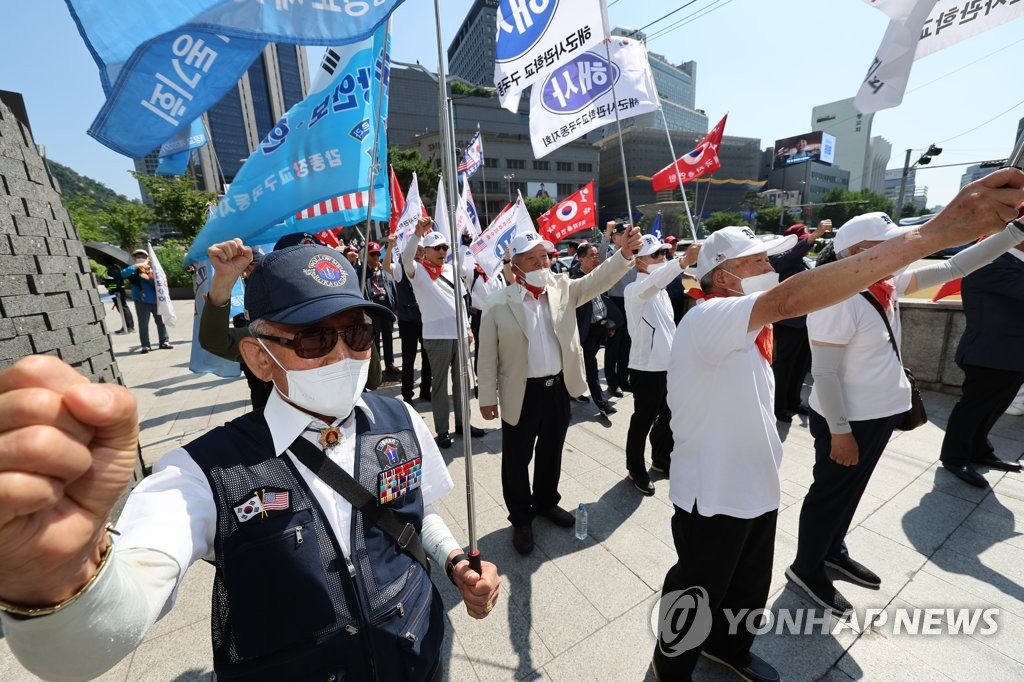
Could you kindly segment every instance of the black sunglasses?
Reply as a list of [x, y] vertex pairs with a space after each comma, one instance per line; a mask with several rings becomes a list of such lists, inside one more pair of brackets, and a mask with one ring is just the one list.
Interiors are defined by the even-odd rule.
[[291, 339], [272, 335], [258, 335], [257, 338], [268, 340], [292, 349], [299, 358], [312, 359], [323, 357], [332, 351], [338, 342], [339, 336], [344, 339], [346, 345], [353, 351], [362, 352], [370, 349], [374, 338], [374, 325], [370, 323], [356, 323], [341, 328], [329, 327], [313, 327], [300, 330]]
[[448, 251], [449, 249], [449, 245], [445, 244], [441, 244], [436, 246], [428, 247], [436, 251]]

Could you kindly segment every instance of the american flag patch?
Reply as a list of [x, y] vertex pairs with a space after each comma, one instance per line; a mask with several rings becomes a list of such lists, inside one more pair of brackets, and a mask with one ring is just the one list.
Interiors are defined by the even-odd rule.
[[266, 492], [263, 497], [263, 508], [266, 510], [284, 510], [288, 509], [290, 500], [290, 495], [288, 491], [282, 492]]

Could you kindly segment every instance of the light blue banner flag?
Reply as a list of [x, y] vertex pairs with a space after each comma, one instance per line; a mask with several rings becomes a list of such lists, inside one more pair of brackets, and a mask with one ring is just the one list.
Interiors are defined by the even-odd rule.
[[143, 157], [213, 105], [237, 82], [268, 42], [321, 45], [341, 45], [368, 39], [404, 0], [200, 0], [66, 0], [69, 10], [99, 68], [101, 82], [108, 99], [88, 132], [107, 147], [132, 157]]
[[207, 143], [207, 137], [201, 119], [196, 119], [189, 127], [181, 129], [169, 140], [161, 146], [158, 156], [158, 165], [155, 172], [161, 175], [181, 175], [186, 171], [188, 162], [193, 149], [201, 147]]
[[662, 213], [659, 211], [656, 215], [653, 221], [651, 226], [650, 233], [654, 236], [660, 241], [663, 239], [662, 226]]
[[[338, 48], [338, 62], [331, 79], [284, 115], [252, 154], [235, 177], [227, 193], [212, 210], [206, 224], [194, 241], [185, 261], [190, 263], [201, 259], [212, 244], [236, 237], [250, 244], [257, 238], [268, 242], [293, 231], [310, 231], [301, 224], [298, 230], [290, 228], [285, 221], [314, 204], [337, 197], [370, 190], [370, 168], [375, 163], [377, 169], [373, 185], [386, 193], [388, 187], [386, 125], [390, 65], [387, 44], [387, 26], [380, 26], [371, 40]], [[378, 135], [375, 159], [373, 155], [375, 131]]]

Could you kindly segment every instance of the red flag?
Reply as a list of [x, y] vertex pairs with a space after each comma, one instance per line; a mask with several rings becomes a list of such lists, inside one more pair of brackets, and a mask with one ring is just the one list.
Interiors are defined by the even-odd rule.
[[935, 302], [949, 296], [961, 294], [961, 286], [962, 278], [956, 278], [943, 284], [939, 289], [931, 301]]
[[405, 200], [396, 176], [392, 166], [389, 165], [390, 179], [390, 194], [391, 204], [390, 217], [389, 234], [395, 234], [399, 219], [405, 206]]
[[[682, 157], [675, 163], [671, 164], [652, 176], [652, 185], [655, 192], [673, 189], [704, 174], [713, 172], [720, 167], [718, 152], [721, 142], [727, 117], [727, 114], [697, 145], [692, 151]], [[677, 164], [680, 177], [677, 177]]]
[[555, 243], [578, 231], [596, 226], [596, 207], [594, 201], [594, 187], [592, 181], [583, 188], [556, 204], [545, 213], [538, 217], [537, 222], [538, 231], [542, 238]]
[[325, 245], [333, 248], [338, 246], [340, 242], [337, 238], [336, 234], [342, 228], [332, 228], [315, 233], [315, 236]]

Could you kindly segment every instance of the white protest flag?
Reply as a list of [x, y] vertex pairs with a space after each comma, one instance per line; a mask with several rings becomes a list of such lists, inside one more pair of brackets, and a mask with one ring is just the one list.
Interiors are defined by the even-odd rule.
[[[922, 26], [914, 57], [915, 60], [919, 59], [1012, 20], [1024, 16], [1024, 2], [989, 2], [965, 2], [962, 9], [957, 6], [951, 7], [944, 3], [935, 3]], [[909, 9], [916, 4], [916, 0], [864, 0], [870, 5], [881, 11], [892, 19], [899, 19], [909, 14]]]
[[854, 100], [854, 106], [863, 113], [870, 113], [897, 106], [901, 103], [908, 82], [916, 48], [924, 23], [938, 0], [899, 0], [899, 7], [890, 6], [890, 22], [874, 59]]
[[482, 232], [468, 179], [463, 179], [463, 189], [460, 199], [456, 216], [457, 223], [456, 227], [456, 231], [459, 235], [468, 234], [473, 238], [479, 237]]
[[516, 234], [519, 215], [518, 206], [521, 202], [521, 196], [517, 204], [508, 206], [500, 213], [494, 219], [478, 238], [472, 242], [469, 248], [470, 253], [476, 262], [487, 276], [491, 276], [500, 269], [505, 252], [509, 244]]
[[439, 176], [434, 216], [435, 225], [434, 230], [439, 232], [443, 235], [450, 246], [449, 253], [449, 259], [457, 243], [452, 241], [452, 232], [450, 228], [448, 216], [448, 204], [444, 185], [443, 176]]
[[158, 259], [151, 243], [147, 243], [147, 248], [155, 286], [157, 309], [157, 313], [162, 317], [165, 324], [169, 326], [174, 326], [176, 322], [176, 316], [171, 299], [169, 291], [168, 279]]
[[512, 209], [515, 214], [516, 236], [525, 232], [537, 232], [536, 227], [531, 217], [523, 199], [521, 192], [517, 191], [517, 199]]
[[604, 0], [497, 0], [494, 84], [502, 106], [512, 112], [517, 111], [521, 92], [537, 82], [551, 69], [566, 62], [602, 41], [608, 33], [606, 8]]
[[603, 46], [581, 54], [553, 69], [532, 89], [530, 107], [530, 136], [535, 157], [539, 158], [596, 129], [615, 122], [617, 109], [620, 120], [659, 110], [660, 103], [644, 45], [639, 41], [627, 38], [613, 37], [609, 44], [610, 65]]
[[410, 185], [406, 194], [405, 205], [399, 217], [395, 231], [396, 237], [396, 254], [401, 254], [409, 238], [413, 234], [417, 221], [424, 215], [423, 207], [418, 188], [418, 178], [414, 171]]

